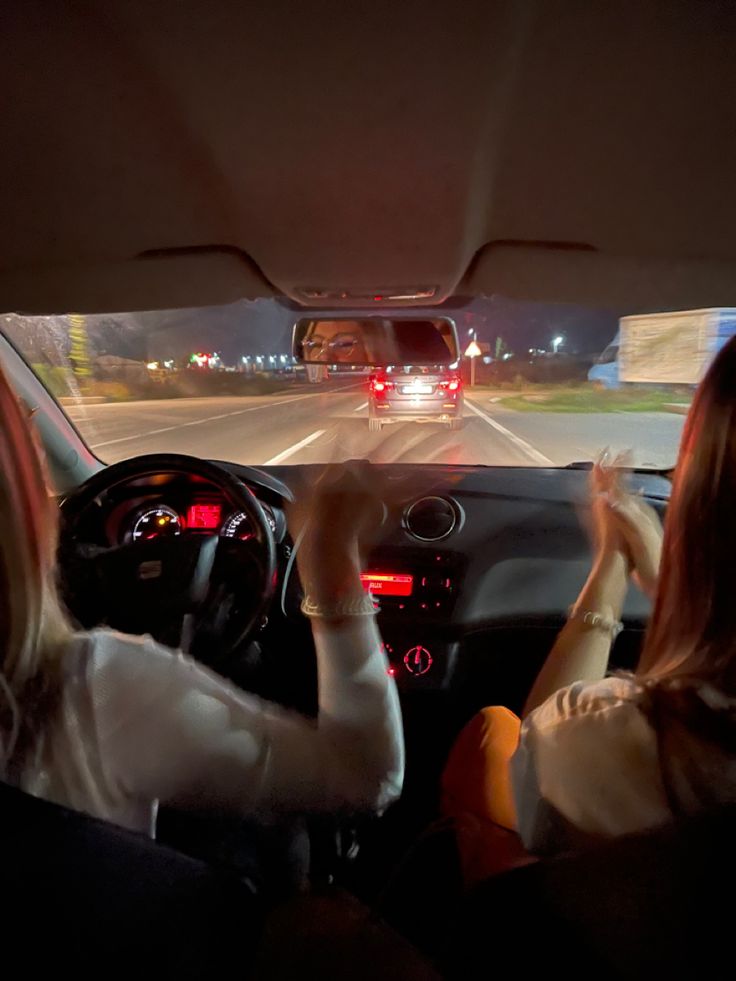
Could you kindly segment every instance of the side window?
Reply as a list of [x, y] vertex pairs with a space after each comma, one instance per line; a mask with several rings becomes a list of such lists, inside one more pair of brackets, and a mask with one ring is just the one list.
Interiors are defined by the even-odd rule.
[[610, 364], [617, 360], [618, 355], [619, 345], [615, 344], [610, 344], [597, 359], [597, 364]]

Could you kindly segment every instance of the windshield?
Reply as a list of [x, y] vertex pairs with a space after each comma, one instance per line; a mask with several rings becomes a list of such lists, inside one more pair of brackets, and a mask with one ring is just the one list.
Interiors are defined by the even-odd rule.
[[686, 411], [696, 384], [715, 352], [736, 329], [735, 311], [713, 310], [621, 316], [629, 311], [594, 311], [576, 307], [515, 302], [495, 296], [464, 301], [449, 313], [463, 357], [451, 365], [413, 367], [409, 364], [367, 368], [346, 364], [298, 364], [291, 354], [291, 335], [299, 314], [277, 300], [244, 301], [223, 307], [143, 313], [30, 317], [6, 313], [1, 322], [5, 334], [60, 403], [94, 453], [106, 463], [151, 452], [176, 452], [255, 465], [314, 463], [361, 457], [377, 462], [510, 466], [562, 466], [594, 458], [603, 447], [632, 450], [634, 466], [661, 469], [673, 466]]

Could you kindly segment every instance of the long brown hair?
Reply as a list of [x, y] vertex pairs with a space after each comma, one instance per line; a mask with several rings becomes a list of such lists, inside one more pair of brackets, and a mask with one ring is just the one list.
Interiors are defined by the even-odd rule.
[[71, 628], [57, 598], [55, 587], [55, 561], [57, 538], [57, 507], [48, 488], [42, 455], [30, 426], [28, 410], [20, 403], [0, 368], [0, 776], [7, 774], [14, 754], [40, 744], [44, 720], [38, 705], [48, 704], [50, 691], [54, 686], [60, 654], [71, 634]]
[[666, 521], [658, 589], [655, 606], [636, 675], [656, 681], [685, 675], [710, 681], [729, 694], [736, 694], [736, 337], [722, 348], [698, 388], [684, 428]]

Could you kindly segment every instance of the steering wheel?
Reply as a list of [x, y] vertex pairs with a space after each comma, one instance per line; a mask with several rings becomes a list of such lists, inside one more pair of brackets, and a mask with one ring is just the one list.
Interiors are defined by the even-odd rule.
[[[225, 657], [241, 645], [262, 625], [276, 586], [276, 549], [273, 533], [257, 497], [241, 480], [217, 464], [183, 454], [152, 454], [127, 459], [99, 471], [63, 500], [59, 560], [64, 597], [72, 613], [87, 627], [102, 623], [133, 634], [149, 633], [161, 642], [179, 648], [209, 663]], [[245, 512], [255, 535], [246, 541], [209, 535], [166, 536], [106, 548], [80, 540], [89, 509], [101, 506], [99, 498], [124, 483], [165, 474], [200, 477], [221, 491], [230, 508]]]

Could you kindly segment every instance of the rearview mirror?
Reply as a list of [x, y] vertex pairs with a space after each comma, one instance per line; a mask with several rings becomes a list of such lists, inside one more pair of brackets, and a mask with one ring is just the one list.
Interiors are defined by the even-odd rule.
[[293, 353], [298, 361], [308, 364], [337, 364], [367, 367], [377, 366], [448, 365], [457, 361], [459, 356], [455, 324], [447, 318], [421, 319], [372, 317], [363, 319], [302, 319], [295, 324], [293, 338]]

